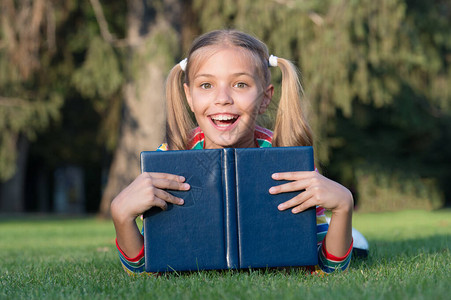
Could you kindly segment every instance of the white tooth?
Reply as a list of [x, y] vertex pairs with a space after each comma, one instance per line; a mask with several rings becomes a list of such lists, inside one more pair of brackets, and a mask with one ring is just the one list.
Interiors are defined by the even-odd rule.
[[213, 117], [212, 118], [212, 119], [217, 120], [223, 121], [226, 120], [230, 120], [234, 119], [234, 117], [229, 115], [217, 115]]

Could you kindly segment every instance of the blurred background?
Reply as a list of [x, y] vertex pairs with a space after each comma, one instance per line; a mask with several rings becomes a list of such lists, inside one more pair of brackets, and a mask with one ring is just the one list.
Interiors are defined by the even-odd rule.
[[[438, 209], [451, 203], [451, 0], [328, 0], [322, 1], [264, 0], [138, 0], [116, 1], [94, 0], [0, 0], [0, 214], [30, 213], [97, 214], [108, 218], [111, 199], [140, 173], [139, 152], [154, 149], [163, 142], [165, 113], [164, 82], [169, 70], [184, 57], [193, 38], [212, 29], [235, 28], [252, 34], [266, 43], [272, 54], [292, 60], [300, 69], [308, 103], [309, 119], [314, 130], [317, 165], [323, 174], [342, 183], [353, 191], [358, 211], [379, 211], [409, 209]], [[273, 103], [270, 112], [261, 122], [270, 128], [277, 103]], [[277, 68], [272, 71], [277, 94], [281, 74]]]

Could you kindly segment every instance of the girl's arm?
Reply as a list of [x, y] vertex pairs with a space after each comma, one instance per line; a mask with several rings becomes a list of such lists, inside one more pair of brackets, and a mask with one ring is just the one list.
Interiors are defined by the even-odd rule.
[[179, 205], [183, 205], [183, 200], [173, 196], [162, 189], [181, 190], [189, 190], [190, 186], [185, 181], [185, 177], [163, 173], [149, 173], [145, 172], [140, 175], [127, 187], [113, 199], [111, 206], [111, 212], [116, 232], [117, 243], [121, 250], [129, 257], [134, 257], [138, 255], [143, 246], [143, 238], [136, 224], [136, 218], [152, 207], [156, 206], [166, 210], [168, 202]]
[[335, 256], [340, 257], [346, 255], [352, 242], [352, 223], [353, 197], [350, 191], [343, 186], [329, 179], [314, 171], [302, 171], [298, 172], [294, 172], [276, 173], [271, 177], [276, 180], [288, 180], [292, 182], [273, 187], [268, 191], [272, 194], [277, 194], [287, 192], [304, 191], [288, 201], [281, 203], [278, 207], [279, 210], [285, 210], [291, 208], [293, 213], [299, 213], [310, 207], [320, 206], [332, 212], [331, 220], [329, 226], [324, 242], [327, 246], [327, 252]]

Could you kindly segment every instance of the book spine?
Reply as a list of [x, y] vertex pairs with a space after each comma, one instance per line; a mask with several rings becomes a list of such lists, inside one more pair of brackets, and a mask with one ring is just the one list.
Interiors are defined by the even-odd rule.
[[236, 269], [239, 267], [238, 244], [237, 218], [236, 195], [235, 166], [235, 160], [234, 149], [223, 149], [223, 185], [224, 189], [223, 194], [225, 208], [225, 212], [226, 256], [227, 265], [229, 269]]
[[141, 173], [145, 172], [144, 171], [144, 159], [145, 153], [144, 151], [140, 153], [140, 163]]

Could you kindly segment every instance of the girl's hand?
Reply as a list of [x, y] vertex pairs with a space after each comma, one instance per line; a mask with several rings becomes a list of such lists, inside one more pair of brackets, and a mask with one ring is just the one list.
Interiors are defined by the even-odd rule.
[[156, 206], [162, 208], [164, 211], [167, 207], [167, 203], [171, 203], [179, 205], [183, 205], [183, 199], [178, 198], [163, 190], [166, 189], [186, 191], [190, 189], [189, 183], [184, 183], [185, 179], [184, 177], [165, 173], [154, 173], [144, 172], [137, 177], [132, 183], [116, 196], [111, 205], [111, 212], [114, 219], [128, 222], [134, 220], [140, 215], [152, 207]]
[[189, 184], [184, 183], [185, 177], [164, 173], [141, 173], [133, 182], [114, 198], [111, 204], [111, 213], [116, 231], [117, 242], [121, 250], [130, 257], [134, 257], [139, 254], [143, 246], [143, 238], [136, 224], [135, 219], [149, 209], [155, 206], [166, 209], [168, 203], [180, 205], [184, 203], [182, 199], [173, 196], [162, 189], [183, 190], [190, 190]]
[[351, 192], [343, 186], [329, 179], [314, 171], [301, 171], [295, 172], [274, 173], [271, 177], [275, 180], [286, 180], [293, 181], [278, 186], [274, 186], [269, 189], [270, 194], [277, 194], [287, 192], [302, 191], [300, 194], [285, 202], [279, 205], [278, 209], [282, 211], [291, 208], [293, 213], [299, 213], [311, 207], [320, 206], [326, 209], [330, 210], [334, 213], [342, 212], [347, 213], [352, 210], [353, 204], [353, 198]]

